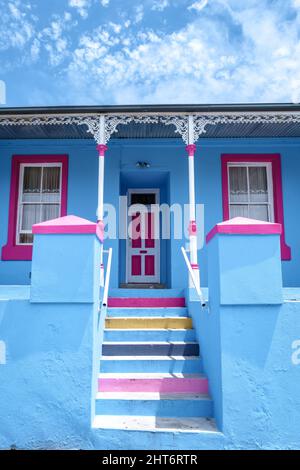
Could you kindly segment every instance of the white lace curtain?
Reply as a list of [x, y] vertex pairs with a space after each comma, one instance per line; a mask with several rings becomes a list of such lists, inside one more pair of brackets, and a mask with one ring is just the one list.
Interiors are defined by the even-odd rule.
[[268, 187], [267, 168], [260, 166], [234, 166], [229, 168], [230, 201], [230, 217], [237, 217], [237, 216], [254, 218], [255, 219], [267, 221], [269, 220], [269, 200]]
[[60, 167], [54, 167], [25, 167], [24, 170], [23, 182], [22, 201], [22, 220], [21, 231], [31, 231], [33, 224], [59, 217], [60, 209]]

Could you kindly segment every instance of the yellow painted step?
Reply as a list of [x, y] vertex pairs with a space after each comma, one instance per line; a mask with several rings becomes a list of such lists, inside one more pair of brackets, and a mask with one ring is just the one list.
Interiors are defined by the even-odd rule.
[[107, 318], [105, 321], [105, 327], [112, 329], [192, 329], [192, 319], [187, 317], [179, 317], [177, 318], [171, 317], [114, 317], [112, 318]]

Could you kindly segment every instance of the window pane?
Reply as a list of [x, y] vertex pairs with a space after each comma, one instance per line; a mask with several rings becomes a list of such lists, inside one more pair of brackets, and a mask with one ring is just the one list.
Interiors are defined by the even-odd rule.
[[60, 167], [44, 167], [43, 172], [42, 198], [42, 202], [60, 202]]
[[239, 217], [244, 217], [248, 218], [249, 217], [248, 212], [248, 205], [230, 205], [230, 218]]
[[266, 167], [249, 167], [249, 175], [250, 197], [250, 202], [268, 202], [268, 188], [267, 175], [267, 171]]
[[25, 202], [40, 202], [41, 177], [41, 167], [24, 167], [23, 190], [22, 200]]
[[26, 204], [21, 207], [22, 213], [22, 221], [21, 230], [31, 231], [33, 223], [34, 224], [40, 222], [40, 210], [41, 206], [37, 204]]
[[247, 167], [229, 167], [229, 173], [230, 195], [230, 202], [248, 202], [248, 198], [247, 175]]
[[249, 209], [250, 217], [250, 218], [269, 222], [268, 209], [268, 205], [251, 205]]
[[20, 238], [19, 243], [24, 244], [32, 244], [33, 242], [33, 234], [20, 234]]
[[156, 202], [156, 194], [154, 193], [137, 193], [131, 195], [131, 204], [134, 205], [136, 204], [147, 205], [155, 204]]
[[45, 221], [54, 219], [59, 217], [59, 210], [60, 206], [59, 205], [51, 204], [44, 204], [42, 207], [42, 222]]

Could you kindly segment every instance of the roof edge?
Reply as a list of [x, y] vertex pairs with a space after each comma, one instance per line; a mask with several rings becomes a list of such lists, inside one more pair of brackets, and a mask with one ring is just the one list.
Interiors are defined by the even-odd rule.
[[200, 113], [238, 112], [296, 112], [300, 111], [300, 104], [286, 103], [262, 103], [242, 104], [207, 104], [153, 105], [127, 105], [97, 106], [57, 106], [35, 107], [0, 107], [0, 115], [33, 115], [37, 114], [41, 115], [46, 114], [105, 114], [130, 113], [177, 113], [191, 113], [196, 112]]

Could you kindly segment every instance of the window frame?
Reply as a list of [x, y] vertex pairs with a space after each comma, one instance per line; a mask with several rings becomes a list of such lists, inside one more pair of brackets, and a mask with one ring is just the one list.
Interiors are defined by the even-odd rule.
[[274, 223], [280, 223], [282, 226], [282, 232], [280, 240], [281, 244], [281, 259], [286, 261], [291, 260], [291, 248], [286, 244], [285, 239], [284, 214], [283, 205], [282, 179], [281, 168], [281, 154], [222, 154], [221, 157], [222, 181], [223, 216], [223, 220], [229, 220], [230, 215], [229, 208], [229, 173], [228, 169], [231, 164], [265, 164], [269, 164], [271, 168], [273, 197], [273, 203]]
[[21, 172], [25, 166], [52, 166], [56, 164], [61, 167], [60, 217], [67, 215], [67, 194], [68, 172], [68, 155], [41, 155], [12, 155], [11, 175], [9, 209], [8, 232], [7, 244], [3, 246], [1, 259], [4, 261], [12, 260], [19, 261], [28, 261], [32, 260], [32, 256], [33, 244], [23, 244], [17, 243], [19, 224], [19, 205], [22, 192], [21, 186], [23, 181]]
[[[274, 192], [273, 187], [272, 168], [272, 164], [269, 162], [256, 162], [253, 161], [249, 162], [228, 162], [227, 168], [228, 180], [228, 199], [229, 209], [228, 207], [229, 216], [230, 218], [230, 206], [235, 205], [244, 205], [249, 207], [252, 205], [259, 205], [268, 206], [269, 222], [274, 222]], [[249, 191], [250, 187], [249, 178], [249, 173], [248, 169], [252, 167], [266, 168], [268, 198], [267, 202], [251, 202], [249, 199]], [[231, 202], [230, 197], [230, 173], [229, 169], [236, 167], [243, 167], [247, 169], [247, 177], [248, 197], [248, 201], [242, 202]]]

